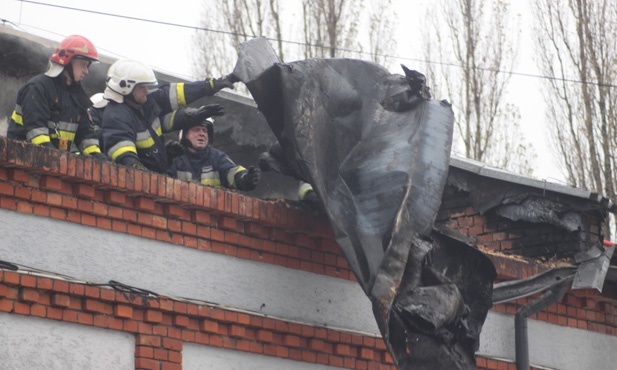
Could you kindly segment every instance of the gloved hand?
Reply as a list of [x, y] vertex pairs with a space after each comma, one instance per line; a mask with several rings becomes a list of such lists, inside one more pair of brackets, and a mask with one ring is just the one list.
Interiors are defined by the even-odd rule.
[[211, 78], [207, 81], [212, 89], [218, 91], [224, 88], [227, 88], [234, 89], [234, 83], [240, 81], [233, 73], [227, 75], [220, 78]]
[[102, 161], [108, 161], [108, 157], [103, 153], [99, 152], [94, 152], [96, 153], [91, 153], [90, 156], [97, 160]]
[[120, 164], [131, 168], [140, 170], [145, 171], [149, 171], [137, 158], [129, 155], [126, 155], [121, 157], [118, 163]]
[[46, 148], [54, 149], [58, 149], [50, 142], [45, 142], [39, 145]]
[[172, 163], [174, 158], [178, 157], [184, 154], [184, 148], [180, 143], [180, 142], [174, 140], [170, 140], [165, 146], [167, 155], [168, 165]]
[[311, 190], [307, 192], [302, 200], [304, 202], [311, 205], [312, 206], [316, 207], [320, 205], [320, 201], [319, 197], [314, 190]]
[[246, 172], [242, 173], [236, 181], [236, 186], [239, 190], [246, 191], [254, 190], [256, 187], [260, 179], [260, 175], [261, 171], [257, 168], [251, 165]]
[[[211, 104], [195, 108], [191, 107], [183, 108], [188, 123], [196, 124], [203, 122], [207, 118], [215, 116], [221, 116], [224, 114], [222, 105], [216, 104]], [[177, 129], [182, 129], [181, 127]]]
[[141, 162], [134, 162], [128, 167], [135, 169], [143, 171], [149, 171], [149, 169], [144, 166]]

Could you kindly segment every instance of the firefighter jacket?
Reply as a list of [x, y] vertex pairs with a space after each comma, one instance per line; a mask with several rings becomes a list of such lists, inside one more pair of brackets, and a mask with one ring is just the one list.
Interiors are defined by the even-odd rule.
[[66, 78], [62, 73], [56, 77], [50, 77], [42, 74], [32, 78], [19, 90], [16, 105], [9, 122], [7, 137], [14, 139], [28, 141], [38, 145], [43, 145], [50, 142], [57, 148], [63, 150], [70, 150], [73, 143], [75, 143], [79, 151], [84, 154], [100, 153], [99, 142], [86, 110], [93, 104], [79, 83], [67, 87]]
[[162, 86], [158, 89], [148, 94], [148, 100], [142, 105], [138, 105], [125, 98], [123, 104], [110, 100], [103, 113], [102, 126], [104, 150], [111, 160], [121, 164], [130, 165], [138, 161], [151, 171], [166, 174], [168, 166], [163, 134], [177, 129], [186, 119], [184, 112], [178, 109], [184, 107], [194, 101], [207, 95], [212, 95], [217, 92], [201, 80], [189, 83], [174, 83]]
[[222, 187], [234, 189], [245, 190], [237, 186], [237, 179], [248, 171], [244, 167], [236, 165], [225, 153], [209, 146], [203, 151], [193, 153], [186, 150], [184, 155], [174, 158], [171, 166], [168, 171], [169, 176], [183, 180], [198, 182], [203, 185], [215, 187]]

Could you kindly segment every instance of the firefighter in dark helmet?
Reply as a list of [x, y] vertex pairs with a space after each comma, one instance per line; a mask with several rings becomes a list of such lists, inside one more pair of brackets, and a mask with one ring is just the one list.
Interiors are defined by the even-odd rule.
[[214, 139], [214, 125], [210, 118], [200, 122], [196, 122], [183, 128], [180, 142], [184, 149], [184, 154], [175, 158], [168, 172], [170, 176], [183, 180], [197, 182], [207, 186], [222, 187], [247, 191], [254, 190], [260, 180], [260, 170], [252, 165], [247, 169], [234, 163], [226, 154], [210, 145]]

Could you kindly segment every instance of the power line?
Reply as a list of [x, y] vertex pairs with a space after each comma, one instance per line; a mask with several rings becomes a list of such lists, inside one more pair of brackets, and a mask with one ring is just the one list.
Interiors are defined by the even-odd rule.
[[[393, 59], [398, 59], [464, 69], [468, 68], [488, 72], [501, 73], [513, 76], [518, 76], [573, 83], [613, 88], [617, 85], [594, 82], [584, 82], [580, 80], [568, 78], [541, 75], [480, 67], [466, 67], [462, 65], [448, 62], [438, 62], [395, 55], [383, 54], [377, 54], [351, 49], [313, 44], [302, 42], [279, 39], [266, 37], [267, 41], [278, 42], [301, 46], [307, 46], [326, 49], [331, 49], [361, 55], [376, 56]], [[259, 36], [214, 29], [155, 20], [97, 11], [77, 8], [28, 0], [17, 0], [23, 3], [27, 3], [81, 12], [125, 19], [168, 26], [202, 31], [249, 38], [255, 38]]]

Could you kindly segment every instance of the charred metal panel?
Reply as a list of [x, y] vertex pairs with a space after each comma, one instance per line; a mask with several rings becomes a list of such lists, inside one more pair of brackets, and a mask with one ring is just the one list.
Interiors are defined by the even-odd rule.
[[[422, 75], [404, 68], [405, 76], [392, 74], [374, 63], [347, 59], [315, 59], [269, 66], [274, 58], [263, 50], [270, 47], [263, 38], [243, 45], [236, 71], [248, 87], [278, 140], [282, 154], [298, 177], [312, 184], [322, 201], [338, 242], [365, 293], [372, 300], [374, 313], [384, 339], [400, 369], [475, 369], [474, 353], [478, 346], [479, 332], [491, 302], [490, 297], [495, 271], [489, 259], [469, 246], [432, 231], [447, 176], [454, 115], [448, 103], [431, 100]], [[260, 51], [251, 54], [251, 46]]]

